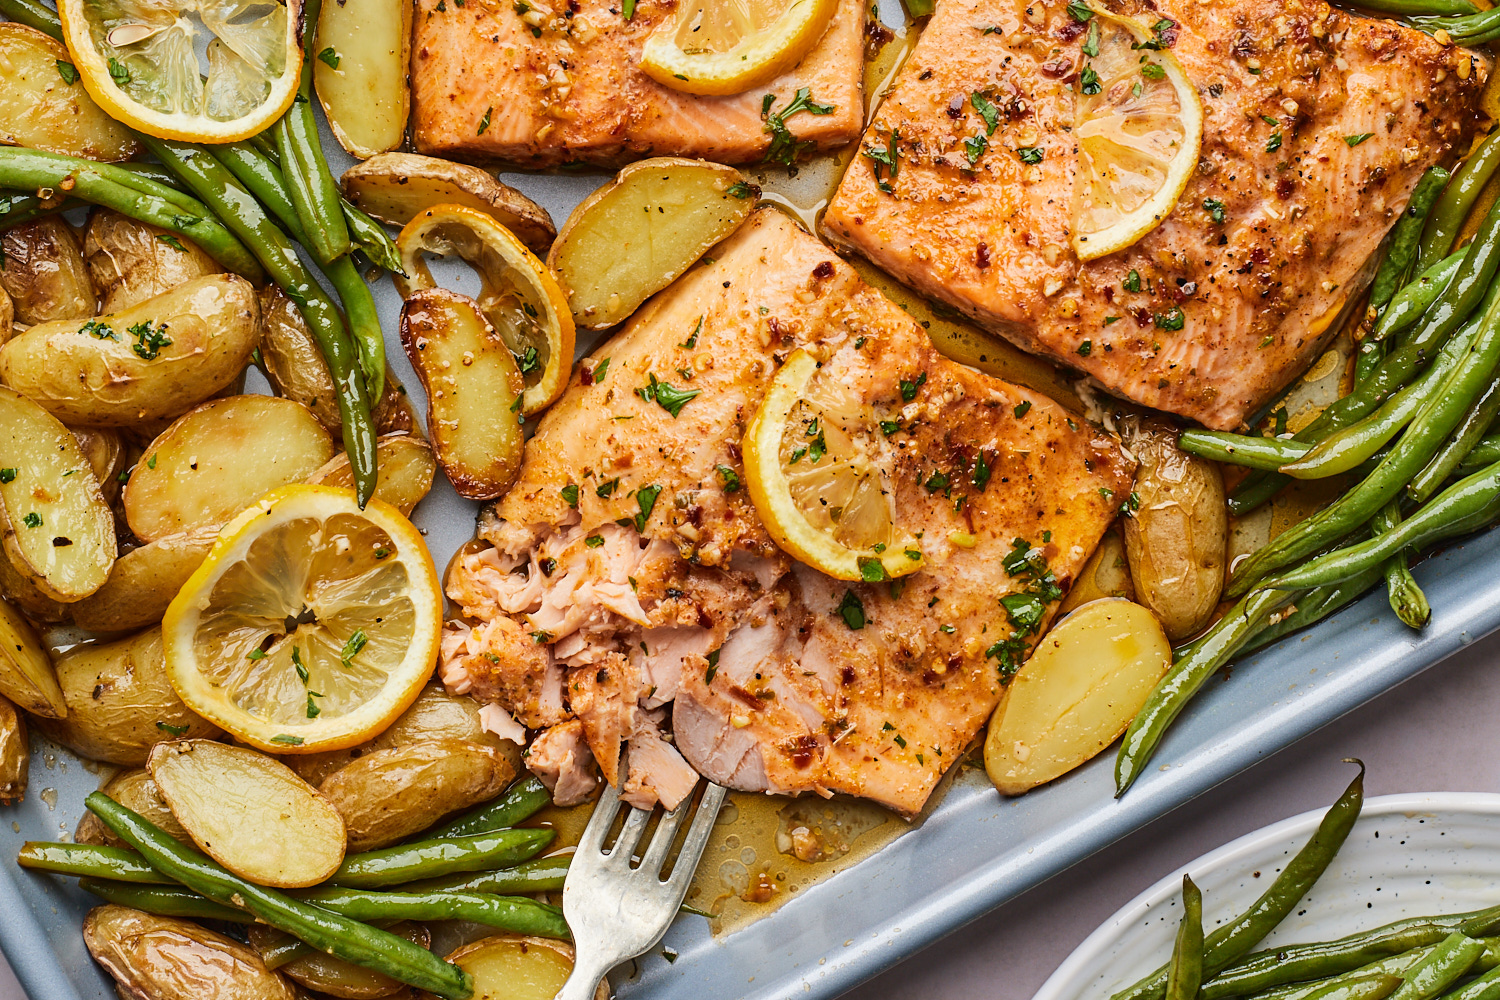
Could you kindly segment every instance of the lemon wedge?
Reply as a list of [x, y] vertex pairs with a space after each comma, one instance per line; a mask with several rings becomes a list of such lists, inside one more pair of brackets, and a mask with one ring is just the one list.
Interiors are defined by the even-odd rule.
[[[270, 127], [291, 105], [296, 95], [303, 58], [300, 34], [302, 0], [59, 0], [58, 9], [66, 44], [88, 94], [110, 117], [158, 138], [195, 142], [226, 143], [248, 138]], [[202, 63], [196, 47], [205, 35], [208, 39]]]
[[532, 416], [556, 400], [566, 387], [574, 355], [576, 329], [567, 298], [550, 269], [519, 241], [509, 229], [484, 212], [456, 204], [439, 204], [421, 212], [404, 227], [396, 240], [406, 277], [394, 275], [398, 291], [406, 299], [419, 290], [437, 286], [423, 255], [458, 255], [478, 273], [482, 285], [477, 300], [483, 313], [511, 350], [524, 380], [521, 413]]
[[749, 494], [760, 518], [777, 545], [793, 557], [836, 579], [872, 582], [903, 576], [922, 568], [922, 556], [915, 538], [897, 525], [884, 442], [875, 413], [836, 378], [820, 377], [816, 357], [799, 348], [787, 358], [746, 430], [742, 448]]
[[664, 22], [647, 40], [642, 50], [641, 70], [663, 85], [680, 91], [704, 95], [735, 95], [765, 84], [795, 66], [822, 37], [839, 6], [839, 0], [723, 0], [694, 0], [679, 4], [675, 17]]
[[349, 748], [379, 733], [414, 701], [430, 677], [437, 657], [442, 621], [442, 596], [436, 568], [417, 529], [392, 506], [373, 498], [361, 512], [352, 490], [295, 484], [272, 492], [225, 525], [205, 562], [182, 587], [162, 620], [166, 667], [171, 684], [186, 705], [242, 742], [271, 753], [302, 753]]
[[1134, 244], [1171, 213], [1198, 164], [1202, 142], [1203, 114], [1198, 95], [1177, 61], [1151, 28], [1093, 6], [1084, 42], [1085, 62], [1079, 78], [1074, 135], [1078, 148], [1071, 218], [1073, 248], [1081, 260], [1092, 260]]

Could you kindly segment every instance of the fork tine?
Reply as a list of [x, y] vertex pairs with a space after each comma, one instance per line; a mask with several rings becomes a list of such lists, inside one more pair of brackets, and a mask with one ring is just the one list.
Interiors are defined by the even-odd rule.
[[638, 870], [658, 874], [678, 832], [692, 810], [692, 795], [691, 793], [671, 812], [664, 814], [643, 857]]
[[728, 790], [724, 787], [713, 783], [709, 783], [695, 814], [680, 854], [680, 859], [691, 859], [692, 864], [676, 864], [667, 883], [679, 889], [677, 899], [680, 904], [700, 860]]
[[576, 848], [576, 855], [583, 856], [587, 853], [598, 854], [602, 853], [603, 842], [620, 808], [618, 789], [606, 782], [594, 809]]
[[610, 858], [627, 865], [634, 854], [652, 814], [652, 810], [630, 807], [618, 838], [610, 850]]

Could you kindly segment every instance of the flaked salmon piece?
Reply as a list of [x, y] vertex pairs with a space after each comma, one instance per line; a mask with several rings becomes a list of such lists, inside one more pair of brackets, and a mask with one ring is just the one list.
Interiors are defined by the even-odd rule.
[[596, 766], [585, 742], [582, 724], [575, 719], [552, 727], [537, 736], [526, 751], [525, 761], [529, 769], [540, 778], [552, 794], [554, 803], [560, 806], [576, 805], [587, 800], [599, 785]]
[[701, 157], [731, 164], [760, 160], [771, 144], [762, 103], [769, 94], [773, 110], [786, 107], [801, 87], [817, 102], [834, 106], [829, 114], [798, 113], [785, 120], [797, 142], [828, 150], [856, 140], [863, 125], [863, 40], [866, 4], [861, 0], [845, 0], [821, 39], [796, 67], [755, 91], [723, 98], [691, 95], [665, 87], [638, 70], [641, 47], [656, 27], [675, 18], [676, 0], [640, 0], [630, 20], [623, 20], [619, 0], [527, 0], [526, 4], [483, 0], [417, 0], [411, 70], [415, 145], [422, 153], [468, 160], [495, 160], [529, 168], [580, 162], [612, 167], [651, 154]]
[[[538, 639], [551, 665], [567, 664], [567, 706], [608, 778], [625, 781], [635, 801], [683, 787], [663, 749], [641, 735], [670, 706], [669, 747], [700, 773], [735, 788], [788, 793], [853, 792], [913, 815], [980, 729], [1002, 693], [1002, 660], [1021, 657], [1032, 642], [1000, 600], [1035, 585], [1015, 562], [1017, 550], [1045, 563], [1064, 590], [1109, 526], [1130, 486], [1133, 464], [1106, 434], [1045, 397], [943, 359], [919, 325], [785, 215], [767, 208], [638, 313], [623, 330], [581, 363], [565, 396], [541, 418], [516, 486], [481, 519], [480, 537], [494, 548], [456, 562], [447, 589], [484, 616], [504, 615]], [[919, 537], [927, 568], [895, 585], [840, 583], [788, 559], [771, 541], [746, 493], [739, 443], [782, 359], [799, 346], [814, 351], [855, 396], [896, 419], [892, 480], [897, 517]], [[443, 680], [505, 697], [517, 687], [481, 675], [509, 670], [467, 652], [443, 659]], [[564, 638], [535, 632], [542, 611], [589, 623]], [[654, 379], [693, 394], [674, 415], [648, 391]], [[610, 606], [601, 592], [623, 569], [634, 604]], [[1057, 605], [1044, 601], [1036, 607], [1040, 627]]]
[[[1362, 267], [1400, 214], [1422, 170], [1465, 150], [1476, 125], [1475, 103], [1488, 69], [1470, 53], [1393, 22], [1356, 17], [1316, 0], [1129, 0], [1109, 6], [1155, 24], [1198, 91], [1206, 117], [1200, 166], [1168, 219], [1130, 248], [1081, 264], [1071, 246], [1070, 215], [1075, 169], [1074, 114], [1087, 30], [1063, 0], [943, 0], [862, 141], [883, 156], [895, 134], [896, 177], [876, 181], [876, 161], [861, 155], [849, 167], [822, 223], [829, 238], [857, 249], [890, 273], [1027, 349], [1083, 370], [1116, 394], [1223, 429], [1236, 428], [1311, 363], [1335, 328], [1334, 320], [1362, 291]], [[997, 124], [972, 166], [964, 143], [984, 140], [989, 127], [974, 94]]]

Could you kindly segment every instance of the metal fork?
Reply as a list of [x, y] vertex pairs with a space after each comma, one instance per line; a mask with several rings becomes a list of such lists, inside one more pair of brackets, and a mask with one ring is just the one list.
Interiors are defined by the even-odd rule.
[[[563, 889], [563, 911], [576, 943], [575, 968], [555, 1000], [591, 1000], [607, 972], [616, 965], [644, 953], [660, 942], [680, 908], [728, 790], [709, 782], [699, 805], [693, 810], [691, 794], [674, 811], [664, 814], [637, 867], [631, 868], [631, 860], [652, 812], [630, 807], [617, 841], [605, 852], [604, 841], [621, 807], [617, 788], [606, 785], [577, 847]], [[693, 820], [669, 877], [663, 880], [660, 874], [677, 833], [691, 812]]]

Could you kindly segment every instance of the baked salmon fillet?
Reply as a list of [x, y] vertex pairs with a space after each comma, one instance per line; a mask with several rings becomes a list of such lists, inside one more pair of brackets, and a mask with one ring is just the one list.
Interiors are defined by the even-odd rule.
[[[943, 0], [864, 137], [864, 149], [885, 157], [895, 135], [896, 177], [870, 156], [855, 157], [822, 223], [829, 238], [855, 248], [897, 277], [1027, 349], [1081, 369], [1115, 394], [1222, 429], [1235, 429], [1312, 362], [1367, 279], [1364, 265], [1399, 215], [1423, 170], [1465, 151], [1477, 124], [1475, 106], [1487, 70], [1472, 54], [1390, 21], [1356, 17], [1315, 0], [1126, 0], [1108, 6], [1153, 26], [1196, 88], [1205, 114], [1200, 164], [1169, 217], [1131, 247], [1083, 264], [1072, 250], [1070, 222], [1077, 149], [1072, 133], [1087, 30], [1063, 0]], [[977, 93], [997, 125], [972, 167], [964, 144], [990, 128], [973, 99]]]
[[[785, 215], [765, 208], [581, 363], [567, 392], [541, 419], [516, 486], [481, 518], [479, 540], [455, 561], [445, 586], [464, 616], [445, 632], [440, 674], [450, 690], [480, 699], [489, 726], [519, 742], [540, 729], [526, 759], [565, 803], [594, 790], [593, 763], [635, 803], [677, 805], [701, 774], [733, 788], [780, 793], [853, 793], [913, 815], [984, 724], [1013, 673], [1131, 489], [1133, 465], [1108, 435], [1045, 397], [941, 358], [917, 323]], [[771, 541], [748, 496], [739, 443], [782, 359], [799, 347], [823, 359], [823, 370], [883, 421], [888, 489], [898, 522], [917, 534], [925, 568], [894, 583], [847, 584], [791, 560]]]
[[611, 167], [651, 154], [700, 157], [727, 163], [748, 163], [764, 157], [773, 141], [762, 107], [769, 94], [772, 115], [787, 108], [799, 90], [807, 87], [810, 99], [832, 111], [789, 114], [784, 122], [793, 142], [821, 150], [843, 146], [857, 139], [864, 122], [862, 91], [865, 4], [860, 0], [844, 0], [821, 40], [792, 70], [754, 91], [727, 97], [697, 96], [666, 88], [637, 69], [643, 44], [654, 29], [676, 18], [676, 0], [639, 0], [629, 21], [622, 18], [620, 0], [416, 0], [411, 76], [415, 146], [425, 154], [469, 160], [490, 160], [537, 168], [577, 162]]

